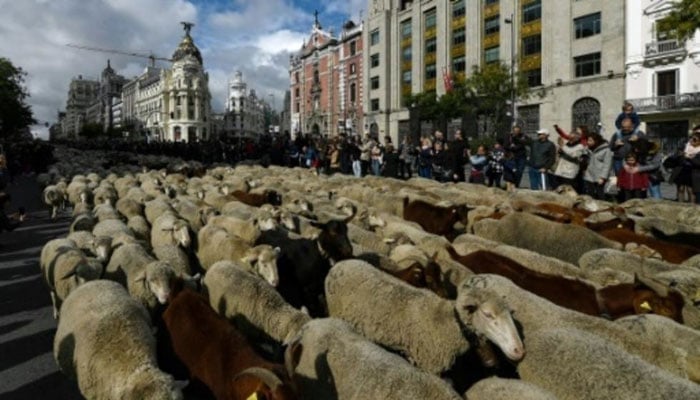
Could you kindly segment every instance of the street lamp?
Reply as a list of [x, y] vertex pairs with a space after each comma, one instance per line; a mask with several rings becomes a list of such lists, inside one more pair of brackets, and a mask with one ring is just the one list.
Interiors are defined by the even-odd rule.
[[504, 21], [505, 23], [510, 25], [511, 31], [511, 63], [510, 67], [511, 81], [511, 113], [512, 121], [511, 128], [516, 125], [517, 117], [516, 97], [515, 78], [515, 74], [514, 74], [516, 62], [515, 57], [515, 26], [514, 17], [511, 12], [510, 18], [506, 18]]

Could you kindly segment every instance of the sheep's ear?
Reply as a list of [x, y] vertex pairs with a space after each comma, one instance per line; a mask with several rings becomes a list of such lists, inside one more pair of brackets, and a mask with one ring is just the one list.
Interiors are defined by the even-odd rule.
[[258, 254], [256, 253], [251, 253], [253, 254], [249, 254], [241, 258], [241, 261], [252, 264], [258, 260]]
[[146, 278], [146, 273], [145, 268], [143, 271], [139, 272], [139, 274], [135, 277], [134, 282], [145, 282]]
[[281, 249], [280, 247], [276, 247], [272, 250], [276, 253], [275, 254], [279, 255], [281, 253]]
[[64, 280], [74, 276], [77, 274], [77, 265], [73, 268], [63, 276], [62, 275], [61, 280]]
[[182, 390], [189, 385], [189, 380], [175, 380], [173, 384], [173, 386], [177, 389]]

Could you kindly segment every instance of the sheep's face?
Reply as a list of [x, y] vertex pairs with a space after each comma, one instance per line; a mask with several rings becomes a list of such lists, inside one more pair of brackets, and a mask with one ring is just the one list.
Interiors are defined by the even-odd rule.
[[112, 239], [111, 237], [99, 237], [93, 242], [94, 252], [98, 260], [105, 262], [109, 260], [111, 251]]
[[255, 264], [255, 269], [260, 276], [272, 286], [276, 288], [279, 283], [279, 277], [277, 265], [277, 261], [280, 251], [280, 247], [273, 248], [270, 246], [264, 245], [264, 247], [254, 250], [258, 253], [253, 261]]
[[460, 292], [456, 304], [460, 317], [465, 324], [472, 327], [477, 334], [483, 335], [499, 347], [508, 358], [514, 361], [520, 361], [525, 356], [525, 349], [510, 312], [505, 302], [492, 292], [478, 294], [473, 292], [467, 294]]
[[171, 284], [176, 277], [172, 267], [166, 263], [158, 261], [146, 265], [145, 278], [137, 278], [137, 280], [145, 279], [145, 283], [150, 291], [157, 299], [160, 304], [166, 304], [170, 296]]
[[188, 227], [187, 223], [176, 223], [173, 227], [173, 237], [180, 246], [184, 248], [188, 248], [191, 243], [191, 238]]
[[294, 215], [291, 213], [285, 211], [281, 213], [279, 217], [280, 219], [280, 223], [287, 229], [291, 231], [296, 232], [297, 230], [297, 226]]
[[273, 230], [277, 228], [278, 224], [277, 220], [273, 217], [271, 216], [267, 216], [261, 218], [257, 220], [257, 224], [258, 228], [262, 231], [271, 230]]

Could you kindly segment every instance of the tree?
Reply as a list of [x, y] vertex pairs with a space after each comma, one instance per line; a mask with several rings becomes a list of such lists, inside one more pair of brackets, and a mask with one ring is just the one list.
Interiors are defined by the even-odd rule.
[[30, 106], [26, 104], [26, 100], [29, 96], [24, 85], [24, 80], [27, 74], [22, 69], [13, 65], [10, 60], [4, 58], [0, 58], [0, 139], [10, 139], [20, 134], [22, 130], [35, 122]]
[[700, 2], [697, 0], [682, 0], [675, 5], [668, 16], [659, 21], [657, 26], [659, 31], [667, 32], [678, 39], [684, 41], [691, 38], [697, 29], [700, 29]]

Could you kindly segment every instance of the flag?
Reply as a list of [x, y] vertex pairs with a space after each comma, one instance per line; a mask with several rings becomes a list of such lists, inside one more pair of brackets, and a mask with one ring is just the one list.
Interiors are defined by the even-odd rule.
[[450, 73], [447, 67], [443, 67], [442, 71], [443, 73], [443, 79], [445, 91], [448, 92], [452, 91], [453, 87], [453, 81]]

